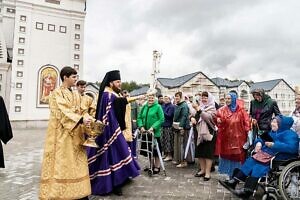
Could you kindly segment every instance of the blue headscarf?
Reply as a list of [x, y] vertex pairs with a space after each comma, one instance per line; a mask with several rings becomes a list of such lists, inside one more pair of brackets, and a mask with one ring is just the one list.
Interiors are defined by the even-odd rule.
[[228, 106], [231, 111], [231, 112], [235, 112], [237, 109], [237, 101], [236, 103], [237, 99], [237, 95], [235, 93], [231, 92], [229, 94], [231, 97], [231, 104]]
[[282, 132], [286, 130], [289, 130], [292, 126], [294, 122], [293, 118], [291, 117], [289, 117], [281, 115], [278, 115], [273, 118], [271, 119], [276, 119], [278, 124], [278, 128], [277, 132]]

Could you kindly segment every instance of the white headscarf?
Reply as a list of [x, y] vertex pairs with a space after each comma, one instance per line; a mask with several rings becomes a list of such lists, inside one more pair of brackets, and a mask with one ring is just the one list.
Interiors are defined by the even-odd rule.
[[207, 104], [203, 104], [203, 103], [200, 99], [200, 106], [201, 110], [205, 110], [210, 109], [213, 107], [215, 108], [215, 98], [209, 91], [208, 93], [208, 100]]

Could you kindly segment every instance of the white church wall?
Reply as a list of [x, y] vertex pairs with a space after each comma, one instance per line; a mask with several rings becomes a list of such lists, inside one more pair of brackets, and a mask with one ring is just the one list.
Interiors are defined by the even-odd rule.
[[[24, 120], [28, 121], [33, 120], [47, 120], [49, 117], [49, 111], [48, 106], [42, 106], [39, 103], [39, 77], [38, 73], [41, 68], [48, 64], [52, 65], [59, 70], [64, 66], [70, 66], [76, 68], [81, 76], [82, 75], [83, 59], [83, 34], [85, 13], [83, 12], [84, 6], [84, 1], [64, 1], [59, 5], [48, 3], [44, 1], [25, 0], [16, 2], [16, 7], [14, 33], [14, 42], [12, 69], [12, 88], [10, 97], [11, 107], [10, 105], [11, 120]], [[20, 31], [20, 27], [25, 27], [25, 31]], [[31, 123], [26, 122], [27, 126]]]

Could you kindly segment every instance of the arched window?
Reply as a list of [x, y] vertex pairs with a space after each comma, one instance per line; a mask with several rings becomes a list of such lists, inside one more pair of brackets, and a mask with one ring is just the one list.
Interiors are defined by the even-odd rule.
[[242, 90], [240, 96], [242, 99], [247, 100], [248, 98], [248, 92], [246, 90]]
[[52, 91], [58, 86], [59, 80], [59, 71], [55, 66], [51, 65], [45, 65], [41, 67], [38, 72], [38, 90], [37, 107], [48, 107], [49, 100], [49, 96]]

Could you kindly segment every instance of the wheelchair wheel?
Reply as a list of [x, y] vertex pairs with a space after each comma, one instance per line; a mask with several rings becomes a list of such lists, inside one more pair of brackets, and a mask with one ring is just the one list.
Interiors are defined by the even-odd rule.
[[295, 199], [299, 199], [300, 197], [300, 193], [299, 189], [300, 183], [299, 185], [300, 177], [300, 161], [294, 161], [287, 165], [282, 171], [279, 177], [279, 191], [284, 200]]
[[267, 193], [263, 195], [262, 200], [277, 200], [277, 196], [275, 194], [271, 193]]

